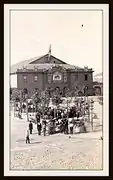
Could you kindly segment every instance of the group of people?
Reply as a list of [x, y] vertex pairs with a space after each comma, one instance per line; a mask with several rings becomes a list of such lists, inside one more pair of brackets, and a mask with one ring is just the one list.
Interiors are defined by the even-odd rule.
[[[43, 109], [39, 109], [36, 113], [35, 120], [36, 120], [35, 122], [37, 126], [38, 135], [40, 136], [42, 133], [45, 137], [47, 133], [50, 134], [54, 134], [58, 132], [66, 134], [73, 134], [74, 130], [75, 127], [76, 131], [76, 132], [80, 132], [80, 128], [82, 129], [82, 132], [86, 132], [86, 129], [83, 116], [86, 114], [88, 114], [89, 106], [88, 102], [81, 98], [82, 99], [75, 100], [74, 105], [68, 109], [64, 108], [58, 108], [46, 107], [42, 110]], [[26, 141], [26, 143], [30, 143], [29, 135], [32, 134], [33, 126], [33, 124], [29, 118], [30, 123], [29, 124], [29, 130], [27, 130]], [[79, 130], [77, 130], [78, 128]]]
[[[37, 127], [38, 135], [41, 135], [41, 131], [43, 130], [43, 134], [45, 137], [46, 133], [46, 121], [44, 120], [43, 119], [42, 124], [39, 120], [37, 123]], [[30, 120], [29, 127], [27, 130], [26, 135], [26, 143], [30, 143], [30, 134], [32, 134], [33, 128], [33, 124]]]
[[[43, 120], [41, 121], [43, 122], [38, 121], [36, 125], [37, 125], [37, 129], [38, 133], [36, 133], [40, 136], [42, 133], [45, 137], [48, 129], [48, 135], [54, 134], [59, 132], [60, 133], [69, 134], [73, 134], [74, 126], [75, 128], [79, 128], [81, 127], [83, 129], [82, 132], [86, 132], [86, 128], [84, 123], [83, 121], [79, 121], [79, 118], [78, 121], [75, 121], [72, 117], [70, 122], [69, 119], [65, 118], [64, 119], [60, 119], [56, 118], [52, 119], [52, 116], [51, 119], [46, 119], [49, 117], [45, 116]], [[33, 124], [30, 120], [29, 126], [29, 130], [27, 130], [26, 141], [26, 142], [30, 143], [30, 139], [29, 137], [31, 133], [32, 135], [33, 128]], [[80, 132], [80, 131], [81, 130], [77, 131]]]

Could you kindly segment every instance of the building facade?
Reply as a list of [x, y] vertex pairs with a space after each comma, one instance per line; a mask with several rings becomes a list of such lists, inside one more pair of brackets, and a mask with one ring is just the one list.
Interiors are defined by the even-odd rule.
[[103, 73], [98, 73], [100, 74], [96, 74], [94, 77], [93, 87], [94, 89], [95, 95], [99, 95], [102, 96], [103, 94]]
[[77, 87], [81, 92], [83, 88], [83, 87], [87, 86], [88, 88], [88, 95], [93, 95], [93, 70], [86, 67], [82, 68], [68, 64], [55, 57], [51, 55], [50, 50], [49, 53], [43, 56], [34, 58], [27, 61], [24, 61], [13, 66], [12, 65], [11, 71], [11, 75], [16, 74], [17, 76], [17, 88], [20, 89], [27, 89], [29, 96], [33, 90], [33, 89], [37, 89], [41, 91], [45, 90], [45, 89], [49, 88], [53, 89], [58, 88], [62, 91], [66, 88], [70, 90], [72, 90]]

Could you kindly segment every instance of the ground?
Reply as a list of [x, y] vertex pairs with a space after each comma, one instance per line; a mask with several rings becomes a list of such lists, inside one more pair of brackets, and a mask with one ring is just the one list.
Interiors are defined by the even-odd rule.
[[49, 170], [47, 169], [54, 170], [86, 170], [84, 169], [93, 170], [101, 170], [102, 168], [102, 143], [103, 141], [99, 139], [102, 135], [102, 107], [103, 106], [98, 103], [96, 97], [95, 99], [94, 108], [94, 112], [96, 113], [98, 118], [94, 120], [94, 130], [92, 133], [91, 130], [90, 125], [88, 126], [88, 130], [90, 130], [88, 133], [78, 134], [74, 134], [71, 136], [62, 134], [48, 135], [46, 137], [40, 136], [38, 136], [35, 123], [34, 126], [33, 133], [31, 137], [31, 144], [26, 144], [25, 141], [25, 132], [28, 125], [28, 123], [26, 120], [26, 116], [24, 115], [22, 120], [13, 117], [13, 113], [11, 113], [11, 140], [10, 144], [11, 148], [10, 155], [10, 169], [13, 170], [25, 170], [29, 169], [34, 170], [40, 169], [41, 170]]

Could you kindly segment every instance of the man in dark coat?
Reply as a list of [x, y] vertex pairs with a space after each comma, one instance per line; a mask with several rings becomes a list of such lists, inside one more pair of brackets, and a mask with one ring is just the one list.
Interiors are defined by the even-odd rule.
[[41, 132], [42, 126], [40, 122], [38, 122], [37, 125], [38, 135], [41, 135]]
[[68, 119], [65, 119], [65, 120], [64, 133], [67, 134], [68, 134]]
[[30, 120], [29, 126], [30, 134], [32, 134], [33, 126], [32, 122]]
[[43, 134], [45, 137], [46, 133], [46, 121], [45, 118], [42, 122], [42, 128]]

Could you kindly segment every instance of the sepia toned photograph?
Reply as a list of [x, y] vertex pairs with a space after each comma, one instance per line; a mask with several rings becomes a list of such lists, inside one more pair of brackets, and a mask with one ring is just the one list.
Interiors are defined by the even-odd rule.
[[[30, 5], [27, 6], [11, 5], [7, 12], [9, 17], [6, 24], [6, 28], [8, 31], [8, 51], [6, 59], [8, 58], [9, 62], [7, 66], [9, 78], [7, 83], [9, 84], [9, 113], [7, 122], [9, 126], [7, 135], [9, 144], [8, 147], [9, 158], [8, 162], [9, 171], [21, 173], [23, 171], [28, 173], [38, 171], [49, 171], [47, 172], [58, 171], [79, 172], [84, 171], [101, 172], [104, 168], [104, 148], [108, 146], [108, 138], [108, 125], [104, 124], [104, 109], [106, 108], [106, 123], [108, 123], [107, 108], [103, 106], [108, 104], [104, 100], [108, 94], [106, 90], [109, 86], [106, 84], [109, 80], [104, 80], [104, 73], [107, 79], [107, 65], [103, 62], [109, 60], [104, 58], [104, 32], [105, 25], [104, 23], [104, 7], [108, 10], [108, 5], [97, 8], [97, 6], [84, 8], [83, 5], [75, 5], [72, 7], [56, 5]], [[106, 157], [107, 159], [107, 150]]]

